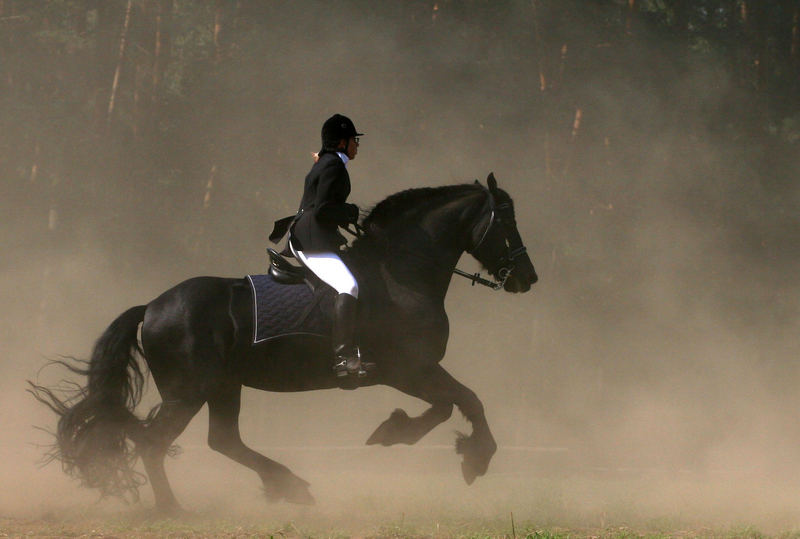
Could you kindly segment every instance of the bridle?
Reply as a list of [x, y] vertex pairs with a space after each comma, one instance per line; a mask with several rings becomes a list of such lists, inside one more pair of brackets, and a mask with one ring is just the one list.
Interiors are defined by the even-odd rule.
[[[507, 246], [507, 253], [498, 260], [499, 268], [493, 281], [482, 278], [479, 273], [471, 274], [455, 268], [453, 273], [471, 279], [473, 284], [477, 283], [497, 290], [501, 290], [514, 269], [514, 262], [516, 258], [526, 253], [527, 249], [519, 239], [518, 233], [512, 234], [510, 239], [508, 232], [505, 236]], [[495, 225], [504, 226], [508, 220], [513, 221], [513, 216], [503, 216], [511, 211], [512, 207], [510, 201], [497, 204], [491, 190], [485, 188], [490, 212], [489, 220], [477, 243], [465, 251], [471, 254], [481, 247]]]
[[[473, 287], [476, 283], [491, 288], [496, 291], [502, 289], [514, 269], [514, 262], [516, 258], [528, 252], [515, 229], [509, 240], [509, 233], [506, 234], [507, 250], [506, 254], [499, 259], [499, 267], [493, 280], [484, 279], [478, 272], [471, 274], [455, 268], [453, 273], [471, 280]], [[487, 196], [490, 213], [489, 220], [479, 240], [470, 248], [465, 251], [471, 254], [481, 247], [495, 225], [504, 226], [506, 221], [514, 221], [513, 215], [504, 217], [502, 214], [512, 210], [511, 202], [504, 202], [496, 205], [495, 197], [489, 189], [484, 187]], [[354, 230], [348, 226], [342, 227], [356, 238], [364, 236], [364, 230], [358, 223], [354, 223]], [[512, 241], [519, 244], [514, 245]]]

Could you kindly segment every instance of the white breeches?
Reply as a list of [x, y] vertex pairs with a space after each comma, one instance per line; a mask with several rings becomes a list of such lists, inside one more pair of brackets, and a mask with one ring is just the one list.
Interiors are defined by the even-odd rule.
[[301, 251], [297, 251], [292, 247], [290, 242], [290, 247], [294, 255], [303, 265], [307, 267], [318, 277], [333, 288], [339, 293], [346, 293], [358, 298], [358, 285], [354, 277], [339, 256], [331, 252], [312, 252], [308, 253]]

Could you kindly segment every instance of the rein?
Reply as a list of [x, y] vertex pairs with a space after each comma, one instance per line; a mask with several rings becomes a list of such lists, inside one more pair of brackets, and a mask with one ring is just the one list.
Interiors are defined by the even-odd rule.
[[504, 268], [501, 281], [492, 281], [482, 278], [479, 272], [472, 274], [463, 271], [457, 268], [452, 271], [456, 275], [462, 276], [472, 281], [472, 287], [477, 283], [491, 288], [496, 291], [502, 289], [508, 276], [510, 275], [511, 271]]
[[356, 222], [351, 224], [355, 227], [351, 229], [349, 225], [341, 227], [350, 234], [356, 238], [359, 238], [363, 236], [365, 232], [362, 226]]

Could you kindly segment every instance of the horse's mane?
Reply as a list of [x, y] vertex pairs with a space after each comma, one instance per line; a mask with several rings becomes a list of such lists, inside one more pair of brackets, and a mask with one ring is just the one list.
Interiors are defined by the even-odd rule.
[[411, 188], [391, 195], [375, 205], [361, 223], [364, 234], [358, 237], [347, 250], [353, 256], [367, 256], [375, 249], [381, 251], [392, 237], [395, 232], [393, 225], [398, 224], [406, 225], [413, 218], [412, 211], [420, 211], [432, 205], [441, 204], [444, 199], [456, 199], [463, 195], [485, 191], [486, 187], [476, 183], [468, 184], [457, 184], [434, 187]]
[[412, 208], [417, 208], [422, 204], [446, 196], [451, 196], [484, 188], [477, 184], [458, 184], [435, 187], [411, 188], [389, 196], [375, 206], [363, 221], [362, 226], [368, 231], [378, 228], [383, 228], [396, 217], [405, 213]]

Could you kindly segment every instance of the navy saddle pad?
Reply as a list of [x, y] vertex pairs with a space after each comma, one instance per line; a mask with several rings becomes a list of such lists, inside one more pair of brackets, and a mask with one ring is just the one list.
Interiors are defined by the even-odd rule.
[[284, 284], [276, 282], [268, 273], [259, 275], [246, 275], [253, 291], [254, 303], [254, 328], [253, 343], [259, 343], [271, 339], [287, 335], [308, 334], [329, 337], [332, 329], [332, 311], [333, 291], [327, 287], [321, 287], [314, 291], [306, 284]]

